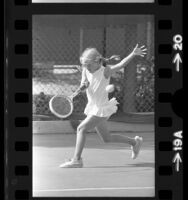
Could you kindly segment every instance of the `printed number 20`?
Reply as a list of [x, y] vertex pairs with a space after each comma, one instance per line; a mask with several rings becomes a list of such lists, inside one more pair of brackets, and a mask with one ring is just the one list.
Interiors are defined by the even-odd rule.
[[173, 47], [175, 50], [179, 50], [182, 51], [183, 47], [182, 40], [183, 42], [183, 39], [181, 35], [175, 35], [173, 38], [173, 40], [175, 44], [174, 43]]

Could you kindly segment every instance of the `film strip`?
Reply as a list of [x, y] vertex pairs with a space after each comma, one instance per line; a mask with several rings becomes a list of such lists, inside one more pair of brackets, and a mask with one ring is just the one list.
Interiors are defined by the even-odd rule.
[[[32, 199], [32, 100], [32, 15], [57, 14], [116, 14], [150, 14], [154, 15], [155, 21], [155, 97], [155, 197], [145, 199], [173, 200], [183, 200], [183, 128], [182, 111], [178, 105], [183, 95], [182, 89], [183, 85], [183, 71], [182, 58], [183, 54], [182, 11], [182, 1], [168, 0], [157, 0], [153, 3], [131, 4], [132, 3], [110, 4], [80, 4], [76, 3], [70, 4], [35, 4], [27, 0], [10, 0], [6, 2], [6, 13], [7, 17], [6, 24], [6, 63], [5, 78], [6, 82], [5, 93], [5, 112], [6, 116], [5, 129], [5, 147], [6, 151], [5, 164], [6, 182], [5, 189], [5, 199]], [[143, 197], [135, 197], [132, 199], [144, 199]]]

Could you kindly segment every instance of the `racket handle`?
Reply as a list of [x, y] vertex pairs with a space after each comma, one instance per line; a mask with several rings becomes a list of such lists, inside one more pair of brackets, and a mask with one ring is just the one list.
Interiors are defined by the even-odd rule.
[[80, 89], [76, 90], [70, 97], [72, 101], [74, 97], [75, 97], [83, 91]]
[[83, 91], [89, 86], [89, 83], [85, 83], [82, 85], [70, 96], [71, 100]]
[[77, 96], [80, 92], [81, 91], [77, 91], [71, 95], [70, 98], [72, 101], [73, 99], [73, 98]]

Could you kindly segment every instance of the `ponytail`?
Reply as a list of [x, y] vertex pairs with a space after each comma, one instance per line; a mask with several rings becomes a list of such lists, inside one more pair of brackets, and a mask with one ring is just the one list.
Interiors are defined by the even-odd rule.
[[120, 56], [118, 55], [112, 55], [111, 57], [107, 58], [101, 57], [102, 62], [106, 64], [107, 63], [114, 60], [117, 61], [121, 60], [120, 59]]
[[81, 64], [85, 61], [89, 60], [93, 60], [101, 62], [105, 65], [109, 62], [113, 60], [118, 61], [120, 60], [120, 56], [118, 55], [112, 55], [111, 57], [107, 58], [103, 57], [98, 51], [96, 48], [89, 47], [91, 48], [86, 48], [82, 54], [81, 54], [80, 58], [80, 62]]

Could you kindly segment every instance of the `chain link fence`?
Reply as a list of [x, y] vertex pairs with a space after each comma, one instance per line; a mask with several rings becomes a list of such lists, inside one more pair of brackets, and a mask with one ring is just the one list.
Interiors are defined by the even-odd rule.
[[[115, 91], [109, 96], [115, 96], [119, 103], [119, 107], [118, 112], [133, 113], [141, 113], [154, 112], [154, 26], [152, 16], [128, 16], [130, 17], [122, 16], [113, 18], [101, 16], [97, 16], [97, 20], [95, 16], [82, 17], [68, 16], [34, 16], [33, 21], [33, 114], [38, 115], [51, 115], [48, 104], [51, 97], [56, 94], [60, 94], [71, 95], [79, 86], [81, 78], [81, 69], [79, 65], [79, 57], [82, 51], [88, 47], [96, 47], [103, 55], [107, 57], [114, 54], [119, 55], [123, 58], [131, 52], [137, 43], [146, 45], [148, 49], [148, 53], [145, 58], [137, 57], [126, 66], [126, 68], [116, 73], [111, 79], [111, 83], [115, 85]], [[79, 114], [83, 113], [87, 100], [85, 93], [82, 93], [74, 99], [74, 113]], [[114, 62], [109, 64], [116, 64]]]

